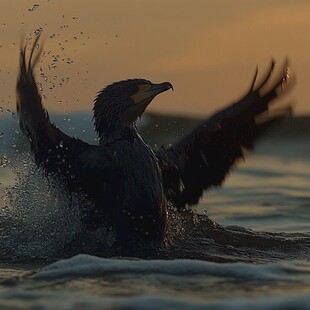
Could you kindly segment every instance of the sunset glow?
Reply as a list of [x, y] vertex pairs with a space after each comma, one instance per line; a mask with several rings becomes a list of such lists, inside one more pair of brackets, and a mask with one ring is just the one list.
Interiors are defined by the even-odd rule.
[[175, 92], [167, 93], [154, 101], [150, 108], [151, 111], [202, 116], [208, 114], [238, 98], [246, 91], [257, 64], [263, 73], [273, 56], [280, 64], [286, 57], [290, 58], [293, 73], [297, 76], [297, 86], [290, 96], [296, 103], [295, 113], [300, 114], [309, 114], [310, 108], [308, 101], [308, 86], [310, 79], [310, 1], [290, 1], [286, 0], [260, 1], [239, 0], [235, 1], [213, 0], [208, 1], [198, 0], [194, 2], [185, 0], [151, 1], [134, 0], [130, 1], [105, 1], [93, 0], [88, 2], [68, 0], [64, 1], [16, 1], [2, 0], [0, 7], [1, 26], [0, 59], [1, 102], [0, 106], [14, 110], [15, 106], [15, 84], [18, 61], [18, 53], [21, 37], [31, 35], [42, 27], [45, 53], [41, 65], [42, 70], [37, 70], [38, 82], [42, 83], [45, 106], [50, 110], [56, 112], [66, 112], [91, 109], [96, 92], [113, 81], [135, 77], [142, 77], [156, 82], [169, 81], [174, 85]]

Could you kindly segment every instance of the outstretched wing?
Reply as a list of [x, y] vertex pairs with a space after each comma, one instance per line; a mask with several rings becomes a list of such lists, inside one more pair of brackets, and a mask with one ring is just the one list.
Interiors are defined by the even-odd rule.
[[[106, 167], [105, 152], [103, 147], [88, 144], [78, 139], [69, 136], [63, 132], [52, 123], [47, 112], [43, 106], [41, 98], [34, 75], [34, 69], [39, 59], [42, 50], [38, 44], [39, 36], [37, 36], [30, 47], [29, 54], [27, 58], [27, 44], [21, 48], [20, 55], [20, 69], [17, 81], [17, 112], [19, 119], [20, 128], [30, 141], [32, 151], [35, 157], [36, 163], [44, 168], [47, 173], [56, 174], [65, 180], [65, 182], [72, 191], [81, 188], [87, 193], [92, 195], [96, 188], [90, 186], [94, 184], [102, 184], [102, 174]], [[91, 180], [91, 184], [84, 182], [84, 180]], [[101, 182], [98, 182], [99, 178]]]
[[239, 158], [243, 158], [246, 150], [252, 150], [254, 142], [263, 132], [283, 116], [291, 113], [290, 107], [268, 113], [268, 108], [271, 102], [283, 95], [293, 84], [287, 63], [283, 67], [279, 76], [271, 81], [271, 76], [276, 64], [272, 61], [270, 68], [261, 82], [256, 87], [257, 69], [249, 91], [241, 100], [216, 113], [169, 149], [162, 148], [155, 151], [161, 167], [163, 180], [167, 197], [179, 210], [188, 205], [193, 205], [197, 203], [205, 190], [214, 186], [220, 186], [232, 167]]

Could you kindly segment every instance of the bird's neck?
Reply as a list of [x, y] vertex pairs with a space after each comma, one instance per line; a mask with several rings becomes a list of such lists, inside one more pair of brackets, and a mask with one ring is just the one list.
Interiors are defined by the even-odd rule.
[[99, 135], [99, 141], [100, 145], [109, 144], [117, 141], [124, 140], [129, 142], [133, 142], [138, 136], [138, 133], [135, 125], [130, 125], [132, 126], [119, 126], [116, 128], [112, 129], [108, 131], [101, 132]]

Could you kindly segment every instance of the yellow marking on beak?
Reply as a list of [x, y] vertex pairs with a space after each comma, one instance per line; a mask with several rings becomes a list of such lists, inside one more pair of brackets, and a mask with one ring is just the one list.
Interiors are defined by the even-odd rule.
[[143, 101], [153, 95], [152, 93], [150, 94], [151, 85], [149, 84], [140, 84], [138, 87], [138, 91], [133, 95], [130, 97], [133, 99], [134, 103], [139, 103]]
[[165, 83], [157, 84], [141, 84], [138, 86], [138, 90], [135, 94], [131, 96], [131, 98], [134, 102], [135, 103], [140, 103], [146, 100], [147, 99], [151, 99], [151, 100], [157, 95], [173, 87], [172, 86], [169, 82], [163, 82]]
[[144, 92], [150, 90], [151, 86], [150, 84], [140, 84], [138, 87], [138, 92]]

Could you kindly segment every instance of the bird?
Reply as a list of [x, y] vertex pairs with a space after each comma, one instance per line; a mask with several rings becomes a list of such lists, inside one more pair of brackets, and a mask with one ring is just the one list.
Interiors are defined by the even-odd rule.
[[277, 74], [273, 73], [276, 66], [274, 59], [261, 81], [257, 82], [258, 71], [257, 67], [248, 91], [244, 96], [202, 121], [198, 126], [168, 147], [160, 147], [152, 148], [139, 133], [137, 122], [153, 99], [158, 95], [174, 88], [170, 82], [156, 84], [141, 78], [133, 78], [112, 83], [100, 90], [94, 101], [93, 112], [94, 127], [99, 139], [99, 145], [92, 145], [62, 132], [50, 119], [48, 112], [44, 107], [34, 72], [41, 55], [43, 47], [39, 47], [39, 35], [30, 44], [27, 40], [20, 50], [20, 62], [16, 88], [17, 96], [16, 107], [20, 128], [29, 140], [36, 165], [64, 185], [69, 193], [81, 192], [93, 203], [85, 212], [84, 220], [88, 229], [95, 229], [103, 225], [111, 225], [116, 232], [116, 244], [125, 248], [140, 244], [160, 244], [166, 241], [169, 224], [169, 211], [171, 207], [179, 212], [186, 210], [198, 203], [204, 192], [214, 187], [221, 186], [224, 180], [238, 160], [243, 158], [247, 152], [253, 149], [255, 141], [269, 128], [292, 111], [291, 105], [286, 106], [269, 111], [270, 105], [289, 91], [294, 84], [294, 77], [286, 61]]

